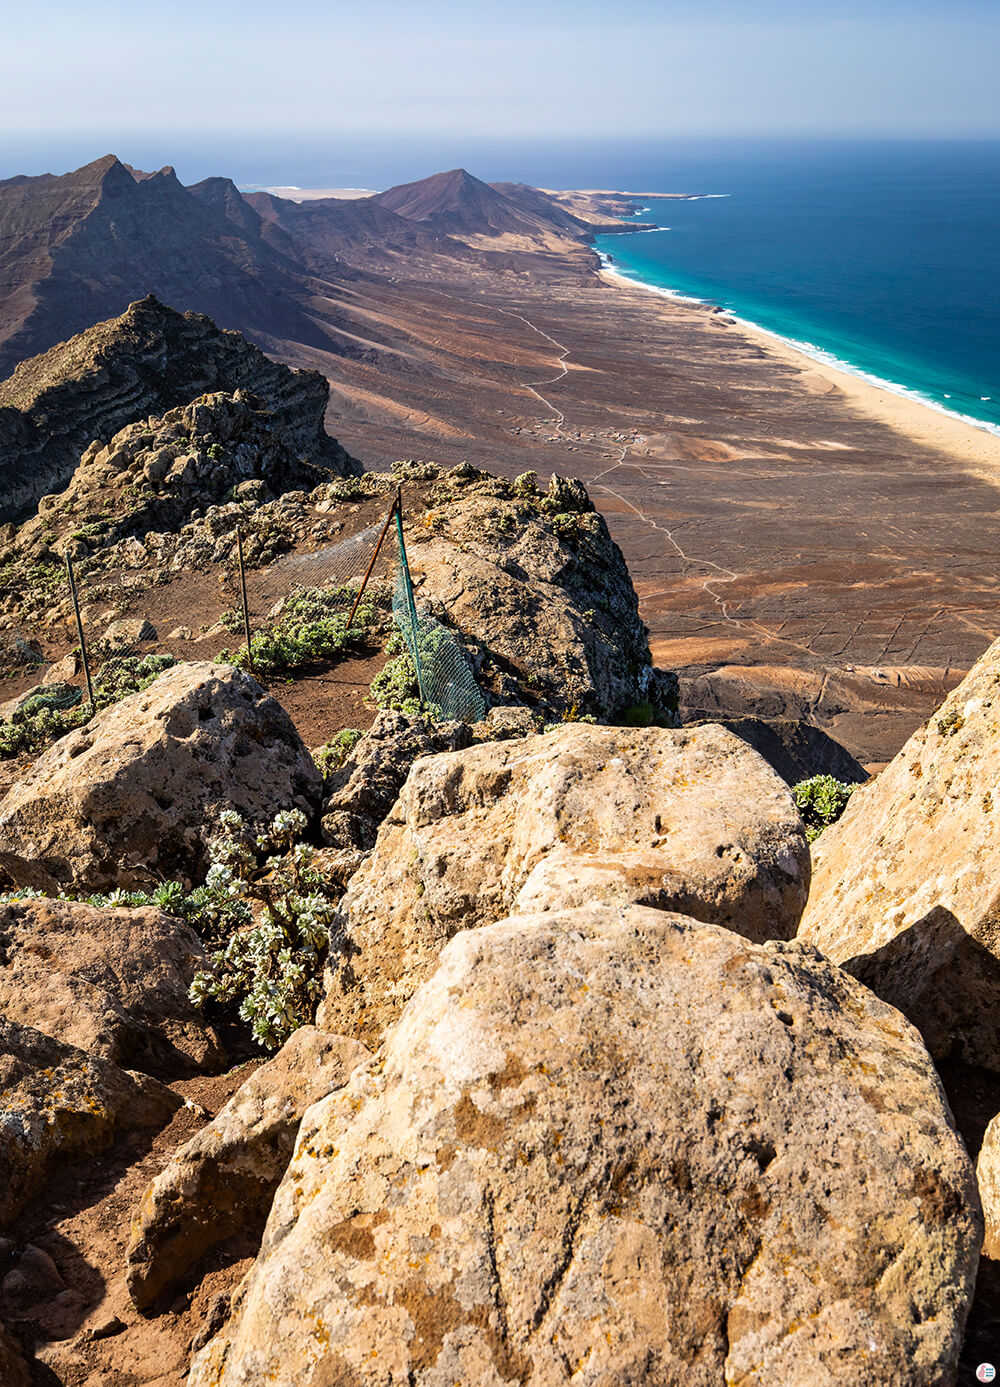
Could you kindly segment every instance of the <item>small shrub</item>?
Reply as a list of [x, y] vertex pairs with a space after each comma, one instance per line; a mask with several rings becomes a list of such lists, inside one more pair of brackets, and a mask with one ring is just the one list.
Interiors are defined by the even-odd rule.
[[805, 823], [807, 840], [811, 843], [817, 839], [826, 827], [838, 820], [846, 808], [851, 796], [858, 787], [838, 780], [830, 775], [817, 775], [798, 783], [792, 790], [793, 797]]
[[314, 757], [315, 763], [326, 777], [342, 767], [364, 734], [361, 730], [348, 728], [337, 733], [332, 740], [317, 751]]

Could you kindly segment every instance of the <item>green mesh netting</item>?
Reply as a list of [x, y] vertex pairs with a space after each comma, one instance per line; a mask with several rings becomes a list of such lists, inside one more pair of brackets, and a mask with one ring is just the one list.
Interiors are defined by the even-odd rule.
[[469, 658], [453, 633], [440, 622], [419, 610], [413, 598], [406, 568], [400, 563], [393, 601], [393, 617], [417, 669], [423, 699], [431, 716], [444, 721], [477, 722], [485, 716], [486, 704], [475, 680]]

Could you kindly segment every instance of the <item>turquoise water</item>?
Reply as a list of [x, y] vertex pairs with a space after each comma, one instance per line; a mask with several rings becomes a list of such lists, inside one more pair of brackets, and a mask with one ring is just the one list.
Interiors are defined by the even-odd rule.
[[646, 199], [642, 221], [654, 221], [670, 230], [599, 238], [597, 249], [613, 259], [613, 268], [646, 284], [718, 304], [814, 354], [1000, 433], [1000, 275], [996, 272], [1000, 215], [1000, 145], [984, 143], [827, 146], [758, 150], [757, 157], [705, 159], [697, 169], [672, 170], [672, 185], [643, 183], [636, 191], [686, 191], [677, 174], [698, 177], [697, 189], [712, 195], [686, 202]]

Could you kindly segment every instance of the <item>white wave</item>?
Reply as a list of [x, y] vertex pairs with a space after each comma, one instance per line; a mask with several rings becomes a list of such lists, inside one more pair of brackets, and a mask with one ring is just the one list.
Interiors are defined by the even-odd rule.
[[[923, 392], [876, 375], [833, 353], [812, 343], [776, 332], [727, 308], [725, 313], [737, 323], [762, 333], [780, 343], [818, 362], [859, 378], [878, 388], [928, 407], [947, 417], [955, 419], [1000, 438], [1000, 425], [945, 407], [936, 398]], [[602, 254], [602, 265], [619, 277], [630, 281], [652, 293], [677, 302], [700, 305], [712, 302], [678, 290], [650, 284], [637, 275], [608, 262]], [[985, 402], [993, 397], [979, 397]]]

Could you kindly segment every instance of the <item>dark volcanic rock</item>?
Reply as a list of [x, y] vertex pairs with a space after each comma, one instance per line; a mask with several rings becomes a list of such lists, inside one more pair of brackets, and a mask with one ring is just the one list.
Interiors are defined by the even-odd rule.
[[15, 541], [16, 552], [33, 557], [52, 547], [58, 539], [86, 525], [89, 542], [101, 547], [131, 535], [142, 536], [151, 531], [173, 531], [182, 527], [196, 508], [203, 509], [226, 500], [234, 487], [245, 481], [263, 482], [261, 501], [295, 489], [309, 488], [326, 479], [327, 471], [294, 455], [284, 443], [260, 397], [239, 391], [204, 395], [185, 406], [127, 425], [104, 447], [91, 443], [64, 492], [41, 500], [38, 514], [19, 528]]
[[271, 415], [269, 422], [278, 440], [290, 453], [341, 474], [359, 470], [338, 443], [326, 434], [322, 424], [329, 394], [328, 382], [317, 372], [294, 370], [271, 360], [238, 333], [218, 329], [210, 319], [193, 313], [181, 314], [150, 297], [131, 305], [119, 318], [100, 323], [39, 357], [23, 362], [0, 387], [0, 519], [35, 505], [41, 496], [65, 486], [86, 447], [94, 440], [107, 442], [127, 424], [181, 406], [210, 391], [247, 391], [258, 397]]

